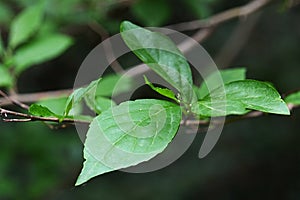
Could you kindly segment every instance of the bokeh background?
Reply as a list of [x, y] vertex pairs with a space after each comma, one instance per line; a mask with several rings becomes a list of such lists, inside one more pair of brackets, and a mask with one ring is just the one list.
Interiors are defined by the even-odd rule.
[[[202, 160], [197, 157], [204, 135], [200, 132], [187, 152], [173, 164], [159, 171], [142, 174], [132, 174], [117, 171], [100, 176], [79, 187], [73, 187], [81, 168], [83, 160], [82, 152], [83, 146], [74, 127], [52, 130], [43, 124], [38, 122], [25, 124], [0, 122], [0, 199], [158, 199], [254, 199], [300, 199], [300, 109], [295, 109], [290, 116], [281, 116], [267, 115], [257, 118], [243, 120], [226, 125], [219, 141], [211, 153]], [[46, 17], [52, 28], [74, 37], [75, 44], [61, 56], [44, 64], [32, 67], [21, 75], [18, 81], [18, 90], [23, 93], [72, 88], [78, 68], [89, 51], [104, 39], [103, 33], [110, 35], [118, 33], [121, 20], [129, 20], [142, 26], [163, 26], [204, 18], [233, 7], [243, 5], [249, 1], [201, 0], [48, 0], [46, 8]], [[249, 78], [272, 82], [283, 95], [300, 87], [300, 6], [288, 7], [290, 1], [278, 1], [271, 3], [257, 13], [246, 18], [232, 20], [218, 26], [210, 36], [201, 44], [215, 60], [219, 68], [238, 67], [246, 67]], [[38, 2], [37, 0], [0, 0], [0, 26], [2, 37], [7, 39], [9, 23], [21, 10]], [[125, 63], [132, 63], [129, 59], [122, 58], [123, 68], [130, 67]], [[192, 36], [195, 31], [183, 32]]]

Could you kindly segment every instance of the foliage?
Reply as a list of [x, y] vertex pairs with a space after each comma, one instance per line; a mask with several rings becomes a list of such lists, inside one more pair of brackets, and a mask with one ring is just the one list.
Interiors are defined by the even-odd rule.
[[[39, 4], [28, 8], [23, 11], [17, 16], [13, 20], [10, 27], [9, 38], [7, 47], [4, 46], [1, 38], [0, 41], [0, 59], [3, 63], [0, 63], [0, 69], [5, 79], [0, 82], [0, 86], [9, 88], [14, 87], [18, 75], [28, 68], [55, 58], [61, 54], [72, 45], [72, 39], [68, 36], [48, 30], [50, 32], [41, 29], [41, 26], [44, 22], [44, 8], [43, 4]], [[43, 30], [43, 35], [38, 33]]]
[[[190, 113], [198, 118], [208, 118], [217, 116], [238, 115], [243, 115], [255, 110], [267, 113], [290, 115], [286, 102], [295, 105], [300, 105], [300, 97], [299, 92], [287, 96], [283, 101], [275, 88], [267, 82], [246, 79], [244, 68], [230, 69], [212, 73], [199, 87], [193, 85], [191, 69], [187, 61], [171, 40], [162, 34], [153, 32], [126, 21], [121, 24], [121, 33], [124, 41], [140, 60], [146, 64], [175, 88], [176, 92], [168, 88], [155, 87], [145, 76], [145, 83], [156, 92], [169, 98], [171, 102], [153, 99], [146, 99], [126, 102], [116, 105], [111, 98], [114, 95], [130, 90], [133, 81], [129, 78], [122, 82], [116, 91], [112, 91], [121, 76], [115, 75], [102, 77], [87, 86], [77, 89], [68, 97], [63, 97], [55, 99], [46, 99], [32, 104], [29, 109], [29, 113], [37, 116], [58, 118], [62, 122], [65, 118], [76, 119], [82, 118], [82, 107], [84, 102], [98, 116], [85, 118], [91, 122], [83, 152], [85, 160], [82, 171], [75, 185], [79, 185], [100, 174], [134, 165], [148, 160], [161, 153], [172, 140], [176, 133], [184, 114]], [[56, 1], [49, 1], [46, 6], [42, 4], [27, 8], [12, 20], [8, 40], [3, 42], [0, 37], [0, 86], [9, 89], [13, 88], [19, 75], [30, 67], [53, 59], [61, 55], [74, 43], [69, 36], [58, 33], [56, 24], [44, 16], [46, 12], [53, 19], [68, 19], [76, 23], [86, 22], [90, 15], [95, 15], [96, 9], [87, 14], [82, 13], [70, 18], [70, 9], [64, 9], [64, 6], [58, 6], [57, 10], [51, 9]], [[159, 0], [153, 2], [142, 0], [135, 3], [131, 8], [130, 13], [138, 17], [138, 21], [147, 26], [158, 26], [165, 23], [172, 14], [165, 1]], [[193, 6], [200, 2], [191, 0], [190, 3], [199, 17], [209, 16], [212, 11], [210, 5], [215, 1], [204, 1], [203, 7]], [[115, 20], [106, 21], [109, 8], [114, 2], [106, 3], [98, 20], [107, 26], [115, 27]], [[8, 23], [12, 17], [12, 12], [4, 3], [0, 2], [0, 22]], [[15, 182], [7, 182], [10, 184], [0, 186], [6, 190], [14, 190]], [[73, 5], [73, 10], [80, 1], [63, 0], [65, 5]], [[149, 15], [154, 9], [158, 12], [150, 21]], [[222, 84], [215, 84], [219, 76], [223, 79]], [[148, 134], [145, 138], [138, 137], [141, 132]], [[51, 177], [47, 184], [51, 184], [57, 180]], [[132, 121], [124, 120], [122, 116], [130, 117]], [[30, 2], [18, 0], [25, 6]], [[92, 8], [96, 1], [88, 1]], [[124, 123], [125, 129], [119, 126]], [[1, 158], [6, 159], [4, 153]], [[126, 157], [119, 162], [114, 162]], [[157, 137], [163, 138], [158, 141]]]
[[[180, 109], [180, 106], [166, 101], [150, 99], [124, 102], [117, 106], [111, 105], [110, 107], [106, 106], [104, 111], [94, 119], [90, 126], [85, 143], [84, 153], [85, 161], [84, 166], [76, 184], [79, 185], [93, 177], [104, 173], [134, 165], [150, 159], [159, 153], [162, 152], [175, 135], [181, 120], [181, 109], [185, 110], [186, 114], [189, 110], [196, 115], [206, 117], [223, 116], [235, 114], [242, 115], [247, 113], [251, 110], [255, 110], [270, 113], [289, 115], [289, 110], [284, 102], [275, 88], [268, 83], [254, 80], [245, 80], [245, 69], [226, 70], [221, 72], [224, 86], [213, 85], [213, 91], [208, 95], [203, 83], [198, 90], [207, 95], [199, 99], [198, 103], [192, 102], [194, 94], [191, 71], [185, 59], [170, 39], [158, 33], [149, 31], [126, 21], [122, 23], [121, 28], [122, 37], [131, 50], [147, 65], [179, 91], [178, 96], [183, 97], [183, 105]], [[91, 95], [89, 91], [95, 92], [95, 88], [100, 80], [92, 82], [88, 87], [77, 89], [69, 98], [66, 105], [65, 112], [67, 114], [74, 104], [78, 103], [84, 98]], [[180, 101], [171, 90], [153, 86], [145, 76], [145, 81], [153, 90], [178, 102]], [[212, 74], [205, 82], [206, 85], [214, 82], [214, 77], [217, 75]], [[94, 106], [102, 102], [99, 101], [90, 107], [99, 113]], [[192, 103], [192, 107], [186, 106]], [[155, 140], [158, 136], [160, 140]], [[168, 75], [171, 72], [173, 76]], [[143, 136], [138, 134], [146, 134]]]

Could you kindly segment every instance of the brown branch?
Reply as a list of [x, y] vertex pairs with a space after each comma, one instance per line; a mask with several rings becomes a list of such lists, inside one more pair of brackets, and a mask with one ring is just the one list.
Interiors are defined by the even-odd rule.
[[[91, 121], [83, 120], [79, 120], [67, 118], [62, 120], [61, 122], [59, 118], [51, 117], [41, 117], [23, 113], [18, 112], [4, 109], [2, 108], [0, 108], [0, 114], [2, 115], [3, 121], [8, 122], [24, 122], [39, 121], [48, 122], [67, 123], [78, 123], [89, 124], [90, 122]], [[16, 119], [14, 118], [12, 119], [7, 117], [10, 116], [20, 117], [20, 119]]]
[[[97, 21], [93, 20], [92, 22], [88, 24], [91, 29], [95, 32], [101, 37], [102, 41], [109, 38], [109, 34]], [[110, 65], [114, 72], [118, 74], [123, 74], [125, 71], [120, 64], [116, 59], [112, 59], [114, 60]], [[112, 57], [114, 58], [115, 56], [113, 55], [112, 46], [110, 42], [106, 43], [103, 43], [105, 46], [104, 50], [106, 51], [106, 56], [107, 56], [109, 60], [111, 56]]]
[[246, 44], [260, 17], [260, 13], [256, 13], [256, 14], [250, 16], [246, 22], [241, 21], [237, 26], [229, 38], [225, 43], [217, 55], [214, 59], [216, 65], [222, 67], [220, 68], [225, 68], [229, 66], [232, 61], [237, 57], [243, 48]]
[[246, 17], [251, 14], [255, 12], [263, 7], [268, 4], [272, 0], [254, 0], [243, 6], [233, 8], [222, 12], [212, 16], [206, 19], [200, 20], [196, 20], [188, 22], [181, 23], [168, 26], [167, 27], [167, 28], [174, 29], [180, 31], [196, 30], [196, 29], [213, 27], [230, 20], [235, 18], [239, 18]]
[[[25, 104], [20, 102], [20, 101], [14, 99], [13, 96], [17, 95], [15, 93], [14, 95], [9, 97], [10, 96], [7, 96], [1, 89], [0, 91], [0, 95], [4, 97], [8, 102], [10, 102], [15, 105], [23, 109], [28, 110], [29, 108], [29, 106]], [[1, 100], [0, 102], [1, 104]]]
[[0, 106], [4, 106], [11, 105], [12, 103], [10, 99], [12, 99], [18, 100], [20, 102], [26, 103], [30, 103], [38, 101], [45, 99], [52, 98], [57, 98], [70, 95], [73, 91], [73, 89], [68, 89], [64, 90], [51, 91], [32, 93], [22, 94], [18, 94], [11, 96], [8, 97], [9, 99], [5, 98], [0, 98]]

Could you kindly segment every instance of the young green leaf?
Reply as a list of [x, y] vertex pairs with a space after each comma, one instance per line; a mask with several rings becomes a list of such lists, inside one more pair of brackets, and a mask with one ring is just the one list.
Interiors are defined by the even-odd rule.
[[[209, 90], [207, 86], [208, 85], [211, 91], [221, 86], [223, 82], [223, 84], [225, 84], [236, 81], [241, 80], [245, 80], [246, 76], [246, 69], [244, 68], [236, 68], [234, 69], [230, 69], [222, 70], [214, 72], [208, 76], [200, 86], [198, 91], [197, 92], [199, 99], [201, 99], [208, 95], [209, 94]], [[220, 77], [222, 80], [222, 82], [219, 81]]]
[[98, 175], [111, 171], [132, 166], [150, 159], [162, 152], [171, 141], [175, 135], [180, 124], [181, 118], [181, 110], [180, 106], [167, 101], [151, 99], [144, 99], [142, 100], [130, 101], [122, 103], [105, 111], [100, 115], [94, 119], [90, 126], [85, 143], [84, 154], [86, 160], [82, 171], [75, 185], [79, 185]]
[[96, 92], [95, 96], [101, 96], [110, 97], [113, 95], [117, 95], [128, 91], [133, 87], [134, 81], [131, 77], [118, 75], [116, 74], [109, 74], [111, 75], [104, 76], [99, 83]]
[[146, 76], [145, 77], [144, 75], [145, 83], [151, 87], [151, 89], [152, 89], [158, 93], [164, 96], [176, 101], [176, 102], [180, 102], [179, 101], [176, 97], [173, 91], [167, 88], [164, 88], [156, 87], [148, 80]]
[[285, 102], [287, 103], [290, 103], [296, 105], [300, 105], [300, 91], [297, 92], [289, 95], [285, 98]]
[[[38, 101], [36, 104], [46, 107], [53, 112], [58, 115], [63, 115], [68, 97], [63, 97], [62, 95], [62, 97], [46, 99]], [[82, 104], [78, 104], [72, 108], [69, 114], [72, 115], [80, 115], [82, 111]]]
[[273, 86], [268, 83], [258, 81], [254, 80], [240, 80], [242, 81], [237, 81], [226, 84], [224, 87], [217, 88], [208, 95], [198, 102], [196, 106], [193, 106], [192, 111], [197, 114], [201, 116], [213, 117], [214, 116], [224, 116], [233, 114], [242, 115], [246, 113], [250, 110], [256, 110], [268, 113], [280, 114], [285, 115], [289, 115], [290, 113], [288, 108], [284, 101], [282, 100], [280, 95]]
[[90, 95], [86, 95], [84, 98], [87, 105], [91, 110], [98, 114], [100, 114], [104, 111], [116, 105], [115, 102], [108, 98], [99, 96], [94, 96], [94, 94]]
[[33, 115], [43, 117], [54, 117], [58, 118], [63, 117], [54, 113], [48, 108], [44, 106], [36, 104], [32, 104], [29, 109], [29, 112]]
[[13, 84], [13, 79], [8, 70], [4, 66], [0, 64], [0, 87], [11, 87]]
[[183, 98], [183, 102], [188, 104], [196, 100], [192, 87], [192, 77], [191, 70], [188, 63], [182, 54], [173, 42], [167, 37], [159, 33], [150, 31], [146, 29], [142, 28], [127, 21], [123, 21], [120, 28], [121, 32], [121, 36], [127, 45], [135, 54], [139, 58], [153, 70], [178, 90]]
[[14, 57], [15, 69], [16, 73], [20, 73], [33, 65], [41, 63], [47, 61], [56, 57], [63, 53], [66, 49], [70, 47], [72, 43], [72, 39], [69, 37], [64, 35], [58, 34], [52, 34], [54, 35], [49, 35], [46, 37], [40, 38], [17, 50], [17, 51]]
[[43, 6], [39, 5], [29, 7], [18, 15], [12, 22], [9, 38], [9, 46], [13, 48], [24, 42], [37, 31], [42, 21], [43, 15]]
[[96, 89], [98, 84], [101, 79], [100, 77], [100, 79], [93, 81], [86, 87], [81, 88], [77, 89], [68, 97], [65, 107], [64, 112], [64, 116], [70, 115], [69, 114], [70, 110], [75, 106], [82, 102], [83, 98], [87, 95], [95, 95]]

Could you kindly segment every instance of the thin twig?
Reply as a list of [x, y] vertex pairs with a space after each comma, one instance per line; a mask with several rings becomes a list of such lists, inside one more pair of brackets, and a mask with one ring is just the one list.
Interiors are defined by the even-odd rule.
[[246, 17], [250, 14], [255, 12], [263, 7], [268, 4], [272, 0], [254, 0], [243, 6], [233, 8], [222, 12], [212, 16], [206, 19], [200, 20], [196, 20], [188, 22], [178, 23], [180, 24], [175, 24], [165, 27], [168, 28], [173, 29], [179, 31], [183, 31], [194, 30], [202, 28], [207, 28], [211, 27], [216, 26], [222, 23], [230, 20], [235, 18], [239, 18]]
[[[73, 91], [73, 89], [68, 89], [66, 90], [49, 91], [43, 92], [32, 93], [22, 94], [17, 94], [13, 96], [14, 97], [9, 96], [9, 99], [14, 98], [16, 101], [16, 98], [19, 102], [28, 103], [39, 101], [45, 99], [53, 98], [57, 98], [66, 96], [70, 95]], [[11, 105], [12, 103], [11, 101], [6, 98], [0, 98], [0, 106], [4, 106]]]
[[[113, 60], [113, 61], [110, 65], [114, 72], [118, 74], [123, 74], [125, 71], [115, 57], [113, 53], [112, 46], [108, 39], [108, 42], [106, 43], [102, 43], [105, 45], [104, 48], [104, 49], [106, 53], [107, 58], [108, 56], [108, 60]], [[108, 38], [109, 38], [109, 33], [95, 20], [88, 24], [90, 28], [100, 36], [102, 40], [103, 41]]]
[[[0, 113], [3, 117], [3, 121], [8, 122], [21, 122], [38, 121], [49, 122], [68, 123], [78, 123], [89, 124], [90, 122], [91, 121], [84, 120], [80, 120], [67, 118], [62, 120], [61, 122], [59, 118], [51, 117], [43, 117], [35, 116], [27, 114], [14, 111], [8, 110], [1, 108], [0, 109]], [[22, 119], [11, 119], [7, 117], [10, 116], [20, 117]]]
[[[29, 106], [19, 101], [14, 99], [13, 96], [17, 95], [15, 94], [12, 96], [7, 96], [1, 89], [0, 91], [0, 95], [2, 96], [8, 101], [21, 108], [27, 110], [29, 109]], [[1, 101], [0, 103], [1, 105]]]
[[238, 56], [241, 51], [241, 50], [245, 45], [246, 44], [260, 17], [260, 13], [256, 13], [256, 14], [250, 16], [246, 22], [242, 21], [239, 23], [233, 32], [230, 37], [226, 42], [217, 55], [214, 60], [216, 64], [222, 68], [224, 68], [228, 67], [233, 60]]

